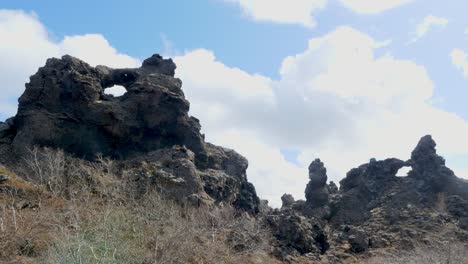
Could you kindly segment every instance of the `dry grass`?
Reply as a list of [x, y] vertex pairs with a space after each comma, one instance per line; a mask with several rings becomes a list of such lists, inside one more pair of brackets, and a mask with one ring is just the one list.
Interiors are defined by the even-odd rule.
[[132, 193], [131, 187], [126, 186], [122, 175], [117, 175], [113, 161], [100, 158], [98, 162], [92, 163], [68, 157], [62, 152], [49, 149], [34, 149], [18, 171], [27, 181], [22, 180], [11, 173], [12, 179], [8, 182], [8, 193], [0, 193], [0, 263], [8, 262], [18, 257], [27, 257], [38, 263], [275, 263], [269, 255], [270, 235], [259, 222], [247, 215], [238, 215], [228, 208], [214, 209], [185, 207], [160, 198], [156, 193], [149, 193], [137, 199]]
[[[68, 228], [58, 232], [56, 244], [40, 259], [44, 263], [236, 263], [242, 259], [242, 263], [248, 263], [249, 254], [265, 255], [266, 243], [266, 235], [263, 229], [254, 220], [247, 217], [235, 217], [233, 213], [228, 210], [205, 210], [201, 211], [188, 208], [182, 208], [178, 205], [160, 199], [155, 195], [148, 195], [136, 204], [117, 206], [112, 204], [100, 205], [90, 205], [86, 208], [75, 208], [76, 216], [74, 229]], [[239, 239], [239, 235], [250, 234], [246, 237]]]
[[370, 259], [365, 262], [367, 264], [468, 264], [468, 245], [452, 243], [447, 242], [428, 246], [429, 245], [422, 245], [409, 252], [400, 252], [397, 254], [386, 253], [381, 256]]
[[2, 174], [7, 174], [10, 178], [10, 180], [0, 185], [0, 260], [14, 256], [37, 256], [37, 252], [47, 248], [51, 240], [50, 232], [57, 223], [56, 219], [50, 217], [54, 210], [64, 205], [61, 198], [48, 195], [46, 191], [40, 186], [36, 186], [17, 177], [11, 172], [2, 169]]

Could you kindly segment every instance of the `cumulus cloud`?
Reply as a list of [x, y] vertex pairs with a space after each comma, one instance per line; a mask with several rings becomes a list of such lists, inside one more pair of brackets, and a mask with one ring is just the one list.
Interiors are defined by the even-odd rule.
[[[277, 23], [298, 24], [311, 28], [315, 26], [316, 22], [314, 16], [318, 11], [325, 8], [329, 0], [297, 0], [293, 1], [283, 0], [223, 0], [226, 2], [238, 4], [243, 10], [247, 16], [257, 21], [268, 21]], [[359, 14], [377, 14], [387, 10], [392, 9], [412, 2], [415, 0], [387, 0], [383, 1], [367, 0], [341, 0], [341, 4]]]
[[[212, 52], [205, 50], [194, 50], [176, 58], [178, 66], [177, 75], [184, 80], [184, 89], [192, 105], [192, 114], [200, 118], [208, 140], [236, 149], [250, 160], [249, 177], [256, 185], [261, 196], [272, 200], [278, 206], [281, 193], [288, 192], [298, 198], [302, 198], [307, 176], [306, 169], [310, 161], [318, 157], [326, 162], [331, 180], [339, 181], [349, 169], [367, 161], [372, 157], [380, 158], [395, 157], [407, 159], [420, 137], [426, 134], [432, 134], [439, 144], [439, 151], [444, 154], [467, 154], [468, 140], [464, 139], [468, 129], [468, 123], [456, 114], [444, 111], [431, 105], [434, 86], [425, 68], [413, 62], [396, 58], [389, 53], [377, 57], [375, 51], [381, 47], [380, 42], [361, 32], [349, 27], [341, 27], [324, 36], [312, 39], [305, 51], [285, 58], [280, 69], [281, 78], [274, 80], [229, 67], [218, 61]], [[281, 154], [281, 149], [293, 149], [299, 152], [299, 164], [290, 163]]]
[[137, 60], [129, 56], [118, 53], [107, 41], [102, 35], [94, 34], [75, 36], [66, 36], [62, 41], [58, 42], [52, 41], [46, 29], [42, 24], [34, 13], [28, 13], [18, 10], [0, 10], [0, 73], [0, 82], [2, 85], [2, 92], [0, 95], [0, 109], [1, 117], [4, 118], [11, 116], [16, 112], [17, 104], [17, 99], [24, 89], [24, 85], [28, 80], [30, 75], [37, 71], [38, 67], [42, 66], [48, 57], [59, 57], [65, 54], [69, 54], [81, 58], [94, 65], [101, 64], [118, 67], [133, 67], [139, 64]]
[[413, 2], [415, 0], [380, 0], [382, 1], [374, 0], [341, 0], [342, 4], [346, 7], [352, 10], [357, 13], [362, 14], [377, 14], [382, 12], [388, 10]]
[[267, 21], [279, 23], [296, 24], [300, 24], [309, 27], [314, 27], [316, 24], [313, 14], [326, 6], [328, 0], [296, 0], [292, 1], [284, 0], [224, 0], [224, 1], [238, 4], [249, 17], [257, 21]]
[[60, 49], [60, 53], [64, 54], [68, 54], [79, 58], [94, 66], [97, 65], [104, 65], [115, 68], [122, 67], [138, 67], [140, 63], [138, 60], [127, 55], [118, 53], [116, 49], [110, 45], [108, 41], [100, 34], [84, 34], [86, 35], [66, 36], [61, 42], [57, 44]]
[[464, 76], [468, 77], [468, 53], [460, 49], [453, 49], [450, 55], [452, 62], [457, 68], [463, 72]]
[[410, 42], [414, 42], [420, 39], [426, 35], [429, 31], [434, 29], [437, 28], [445, 28], [448, 24], [449, 23], [448, 19], [431, 15], [428, 15], [418, 24], [414, 33], [413, 34], [414, 36]]

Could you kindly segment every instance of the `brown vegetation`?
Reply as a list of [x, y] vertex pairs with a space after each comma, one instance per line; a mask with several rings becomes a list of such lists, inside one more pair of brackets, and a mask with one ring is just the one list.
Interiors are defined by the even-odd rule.
[[[148, 188], [141, 194], [141, 188], [134, 186], [124, 168], [119, 167], [118, 162], [98, 157], [96, 163], [73, 158], [61, 151], [34, 148], [15, 170], [19, 176], [1, 167], [0, 172], [10, 179], [0, 185], [0, 263], [275, 263], [281, 263], [272, 256], [274, 242], [263, 222], [245, 213], [240, 213], [231, 207], [196, 208], [161, 198], [155, 189]], [[343, 263], [394, 264], [467, 263], [468, 255], [466, 245], [444, 243], [440, 244], [422, 245], [409, 251], [396, 251], [392, 253], [383, 249], [373, 252], [374, 257], [364, 260], [369, 254], [339, 258]], [[299, 256], [288, 259], [292, 263], [314, 263], [313, 258]], [[446, 197], [439, 196], [437, 209], [446, 211]], [[327, 261], [333, 252], [320, 258]]]
[[394, 254], [390, 253], [384, 253], [380, 256], [369, 259], [365, 264], [459, 264], [468, 263], [468, 245], [449, 243], [439, 243], [441, 244], [422, 245], [408, 252], [399, 252]]
[[275, 263], [269, 256], [269, 234], [261, 224], [249, 215], [236, 213], [231, 208], [193, 208], [162, 199], [154, 192], [150, 192], [141, 197], [131, 194], [135, 191], [125, 179], [125, 174], [117, 175], [112, 161], [100, 158], [96, 164], [69, 157], [62, 152], [49, 149], [34, 149], [17, 171], [29, 181], [23, 180], [8, 171], [2, 171], [10, 176], [10, 180], [0, 186], [0, 262], [25, 263]]

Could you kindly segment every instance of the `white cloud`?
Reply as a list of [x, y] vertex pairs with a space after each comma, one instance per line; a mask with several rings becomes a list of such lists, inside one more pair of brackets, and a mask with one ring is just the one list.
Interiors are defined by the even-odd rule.
[[46, 29], [41, 23], [35, 14], [16, 10], [0, 10], [0, 73], [0, 82], [2, 85], [2, 92], [0, 95], [0, 113], [7, 117], [13, 115], [16, 111], [17, 105], [16, 101], [18, 97], [24, 89], [24, 84], [27, 82], [30, 75], [37, 71], [38, 67], [42, 66], [48, 57], [59, 57], [65, 54], [69, 54], [81, 58], [94, 65], [99, 64], [105, 64], [110, 66], [129, 67], [137, 66], [139, 64], [137, 60], [126, 55], [120, 54], [111, 46], [103, 36], [97, 34], [93, 34], [78, 36], [67, 36], [60, 42], [55, 42], [51, 40]]
[[455, 66], [463, 72], [464, 76], [467, 76], [468, 78], [468, 53], [460, 49], [453, 49], [450, 55], [452, 62]]
[[388, 10], [413, 2], [415, 0], [341, 0], [342, 4], [357, 13], [362, 14], [377, 14], [382, 12]]
[[239, 4], [246, 14], [253, 19], [259, 21], [267, 21], [279, 23], [296, 24], [301, 24], [307, 27], [314, 27], [316, 24], [313, 14], [326, 6], [328, 0], [296, 0], [292, 1], [288, 0], [223, 0], [225, 1]]
[[[239, 69], [229, 67], [216, 60], [214, 53], [204, 50], [195, 50], [175, 59], [178, 65], [177, 76], [184, 80], [184, 89], [192, 105], [191, 113], [200, 118], [208, 140], [236, 149], [250, 160], [249, 177], [255, 184], [261, 196], [272, 200], [273, 204], [278, 205], [281, 194], [287, 192], [298, 198], [302, 198], [307, 178], [306, 167], [312, 159], [319, 157], [327, 164], [330, 179], [339, 181], [349, 169], [367, 161], [372, 157], [380, 159], [391, 157], [407, 159], [420, 137], [431, 133], [439, 144], [439, 151], [444, 154], [467, 153], [468, 141], [465, 136], [468, 132], [468, 123], [457, 115], [433, 107], [430, 102], [433, 92], [433, 84], [424, 67], [409, 61], [398, 59], [389, 54], [376, 57], [375, 52], [380, 44], [369, 36], [350, 27], [342, 27], [322, 37], [312, 39], [304, 52], [285, 58], [280, 70], [281, 77], [278, 81], [257, 75], [251, 75]], [[283, 159], [280, 149], [297, 149], [300, 153], [299, 158], [300, 166]]]
[[[266, 21], [289, 24], [299, 24], [311, 28], [315, 26], [316, 22], [314, 16], [318, 11], [325, 8], [329, 0], [296, 0], [292, 1], [284, 0], [223, 0], [226, 2], [235, 3], [239, 5], [249, 17], [257, 21]], [[377, 14], [387, 10], [395, 8], [412, 2], [415, 0], [341, 0], [343, 5], [357, 13], [362, 14]]]
[[115, 48], [111, 46], [103, 36], [99, 34], [84, 34], [86, 35], [66, 36], [58, 45], [61, 53], [71, 55], [81, 59], [94, 66], [100, 64], [115, 68], [132, 67], [139, 67], [140, 64], [138, 60], [127, 55], [118, 53]]
[[429, 31], [434, 29], [437, 28], [445, 28], [448, 24], [449, 23], [448, 19], [431, 15], [427, 15], [416, 27], [416, 29], [410, 42], [415, 42], [425, 36]]

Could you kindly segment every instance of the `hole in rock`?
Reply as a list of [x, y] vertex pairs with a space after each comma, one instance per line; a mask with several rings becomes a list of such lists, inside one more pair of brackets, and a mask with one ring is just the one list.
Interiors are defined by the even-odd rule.
[[403, 167], [397, 172], [396, 176], [399, 177], [407, 177], [409, 172], [413, 169], [412, 168], [408, 166], [404, 167]]
[[118, 97], [124, 95], [127, 91], [125, 87], [118, 85], [114, 85], [114, 86], [107, 88], [104, 91], [104, 93], [108, 95], [112, 95], [116, 97]]

